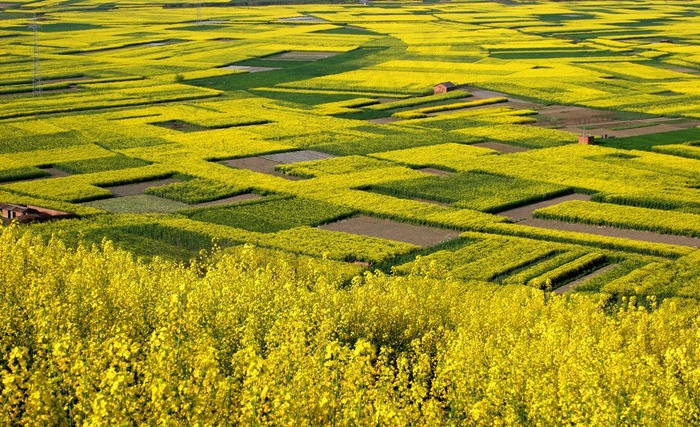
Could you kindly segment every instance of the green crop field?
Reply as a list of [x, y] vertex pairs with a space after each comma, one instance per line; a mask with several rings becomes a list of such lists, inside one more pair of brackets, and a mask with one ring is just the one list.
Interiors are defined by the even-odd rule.
[[[698, 424], [697, 325], [700, 300], [700, 5], [685, 1], [381, 1], [353, 2], [136, 0], [128, 3], [102, 0], [0, 2], [0, 241], [4, 242], [0, 321], [0, 425], [425, 425]], [[19, 206], [70, 213], [67, 218], [10, 225]], [[499, 336], [475, 345], [496, 324]], [[637, 343], [637, 330], [650, 335]]]

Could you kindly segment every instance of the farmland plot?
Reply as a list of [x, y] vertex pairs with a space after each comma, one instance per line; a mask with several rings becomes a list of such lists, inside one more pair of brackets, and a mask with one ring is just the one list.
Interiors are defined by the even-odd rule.
[[[307, 5], [228, 7], [214, 2], [195, 7], [165, 7], [163, 2], [114, 5], [88, 0], [57, 5], [49, 2], [15, 3], [3, 10], [0, 44], [0, 203], [32, 204], [80, 214], [82, 219], [30, 226], [48, 235], [61, 229], [96, 243], [106, 236], [135, 253], [152, 258], [160, 253], [181, 260], [215, 246], [212, 239], [226, 240], [228, 246], [247, 244], [340, 262], [362, 261], [399, 274], [430, 270], [415, 259], [418, 254], [459, 279], [555, 288], [609, 265], [618, 265], [574, 289], [697, 297], [698, 292], [667, 277], [674, 272], [691, 270], [700, 204], [699, 181], [700, 53], [693, 6], [681, 2], [613, 5], [601, 2], [556, 4], [443, 3], [431, 5]], [[544, 219], [494, 213], [566, 195], [579, 201], [555, 204], [535, 214], [562, 225], [557, 229], [539, 227]], [[689, 240], [647, 242], [633, 231]], [[669, 274], [649, 275], [641, 287], [631, 285], [640, 274], [657, 268]], [[596, 135], [596, 145], [575, 145], [580, 134]], [[438, 83], [452, 83], [447, 93], [433, 93]], [[427, 239], [407, 240], [413, 231]]]

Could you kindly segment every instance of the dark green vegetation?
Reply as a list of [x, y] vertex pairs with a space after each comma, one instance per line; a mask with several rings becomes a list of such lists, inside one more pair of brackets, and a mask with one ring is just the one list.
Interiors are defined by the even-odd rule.
[[49, 176], [49, 174], [44, 170], [38, 168], [32, 167], [22, 167], [24, 168], [10, 169], [0, 171], [0, 182], [8, 182], [28, 179], [41, 178]]
[[690, 128], [690, 129], [667, 132], [634, 137], [618, 138], [606, 140], [602, 141], [602, 145], [608, 147], [624, 149], [652, 150], [654, 146], [677, 144], [700, 141], [700, 128]]
[[251, 190], [247, 188], [241, 188], [228, 184], [205, 179], [200, 179], [196, 178], [190, 180], [147, 189], [145, 193], [173, 200], [190, 204], [194, 204], [206, 202], [224, 198], [248, 192]]
[[407, 198], [417, 198], [453, 204], [455, 206], [489, 212], [496, 212], [555, 197], [561, 195], [571, 193], [573, 189], [562, 186], [477, 171], [444, 176], [435, 176], [418, 178], [404, 181], [397, 181], [387, 184], [369, 187], [371, 191]]
[[315, 226], [348, 217], [355, 212], [351, 209], [343, 208], [323, 202], [298, 198], [274, 198], [270, 200], [256, 200], [235, 206], [214, 207], [182, 212], [188, 217], [198, 221], [209, 222], [253, 231], [269, 233], [300, 226]]
[[132, 168], [145, 166], [151, 163], [143, 160], [122, 155], [86, 160], [57, 163], [51, 166], [73, 174], [91, 173]]

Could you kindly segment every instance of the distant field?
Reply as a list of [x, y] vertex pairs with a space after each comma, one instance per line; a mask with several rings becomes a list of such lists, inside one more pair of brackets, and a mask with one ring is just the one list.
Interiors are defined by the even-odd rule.
[[[603, 268], [604, 274], [576, 284], [579, 291], [635, 295], [673, 296], [681, 288], [677, 281], [700, 273], [683, 260], [699, 250], [693, 244], [700, 212], [700, 37], [696, 23], [697, 7], [686, 2], [597, 2], [502, 4], [496, 2], [458, 3], [291, 4], [259, 7], [206, 2], [200, 6], [168, 2], [116, 3], [85, 1], [2, 3], [0, 32], [0, 203], [25, 203], [78, 213], [81, 219], [30, 226], [47, 235], [60, 231], [71, 241], [101, 242], [104, 237], [148, 260], [158, 255], [183, 262], [223, 241], [227, 247], [250, 243], [262, 248], [352, 264], [354, 270], [376, 268], [401, 274], [429, 269], [425, 262], [439, 267], [446, 277], [549, 288], [564, 286]], [[556, 225], [565, 221], [685, 236], [680, 246], [570, 231]], [[549, 207], [544, 213], [550, 221], [517, 221], [493, 214], [569, 194], [592, 202]], [[630, 280], [651, 265], [664, 265], [645, 288], [635, 287]], [[413, 233], [437, 235], [432, 243], [411, 244]], [[579, 135], [595, 135], [596, 145], [576, 145]], [[453, 90], [435, 95], [434, 87], [442, 82]], [[684, 296], [699, 295], [684, 287]]]

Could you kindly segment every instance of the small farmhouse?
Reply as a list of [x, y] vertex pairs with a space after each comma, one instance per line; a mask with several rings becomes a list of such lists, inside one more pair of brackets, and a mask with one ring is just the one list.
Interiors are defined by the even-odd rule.
[[455, 89], [457, 87], [454, 83], [450, 82], [444, 82], [442, 83], [437, 84], [439, 85], [434, 86], [434, 94], [446, 93], [451, 91]]
[[26, 223], [36, 221], [46, 221], [52, 219], [72, 218], [74, 215], [69, 213], [35, 206], [14, 204], [0, 203], [0, 218], [2, 222], [7, 224], [15, 220], [21, 223]]

